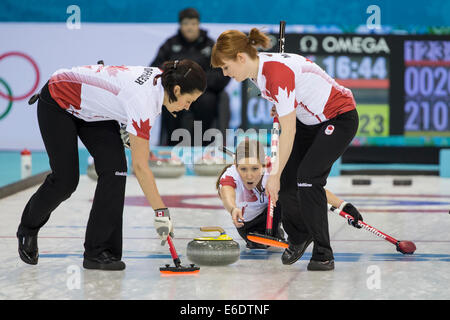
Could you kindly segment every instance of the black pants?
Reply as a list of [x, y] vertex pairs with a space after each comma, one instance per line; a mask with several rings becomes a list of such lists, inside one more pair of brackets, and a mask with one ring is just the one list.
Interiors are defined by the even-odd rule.
[[[236, 229], [240, 235], [244, 240], [249, 241], [246, 236], [250, 233], [265, 234], [267, 217], [267, 207], [261, 214], [252, 220], [247, 222], [244, 222], [244, 226]], [[281, 221], [281, 210], [280, 205], [278, 202], [277, 205], [274, 209], [273, 214], [273, 236], [280, 238], [279, 229]]]
[[[160, 141], [161, 145], [175, 146], [180, 143], [182, 138], [174, 137], [174, 140], [171, 139], [173, 131], [180, 128], [185, 129], [191, 134], [191, 141], [182, 141], [186, 144], [193, 146], [208, 146], [212, 141], [203, 141], [203, 135], [205, 131], [213, 127], [214, 122], [218, 116], [218, 95], [209, 91], [205, 91], [191, 106], [189, 110], [183, 110], [176, 113], [177, 117], [175, 118], [168, 112], [166, 108], [163, 108], [161, 118], [161, 132]], [[194, 141], [194, 121], [201, 121], [202, 130], [201, 137], [198, 137], [198, 141]]]
[[18, 234], [25, 235], [37, 235], [40, 229], [48, 220], [53, 211], [76, 190], [79, 179], [78, 136], [94, 159], [95, 166], [98, 176], [98, 180], [86, 231], [85, 242], [85, 257], [95, 257], [105, 250], [110, 250], [116, 257], [121, 258], [122, 254], [122, 224], [127, 164], [122, 141], [120, 137], [118, 122], [114, 121], [87, 122], [73, 116], [58, 106], [50, 95], [47, 83], [42, 90], [37, 108], [38, 121], [41, 133], [49, 159], [52, 172], [47, 176], [45, 181], [30, 199], [24, 209], [18, 230]]
[[333, 254], [330, 243], [327, 213], [327, 201], [324, 187], [333, 163], [343, 154], [355, 135], [358, 127], [358, 115], [356, 110], [352, 110], [321, 124], [309, 126], [303, 124], [297, 120], [295, 140], [291, 154], [281, 176], [279, 199], [282, 208], [283, 226], [289, 237], [289, 241], [297, 245], [311, 237], [315, 241], [312, 255], [312, 260], [324, 261], [333, 259]]

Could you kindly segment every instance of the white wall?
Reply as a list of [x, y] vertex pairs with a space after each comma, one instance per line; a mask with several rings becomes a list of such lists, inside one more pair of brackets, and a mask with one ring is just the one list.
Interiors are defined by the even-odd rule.
[[[38, 89], [42, 87], [55, 70], [72, 66], [94, 64], [101, 59], [108, 65], [148, 65], [154, 58], [161, 44], [169, 37], [176, 33], [179, 24], [116, 24], [82, 23], [80, 29], [68, 29], [65, 23], [0, 23], [0, 57], [9, 52], [21, 52], [32, 58], [38, 66], [40, 78]], [[30, 107], [27, 103], [29, 97], [19, 101], [14, 101], [12, 109], [0, 122], [0, 149], [19, 150], [25, 148], [36, 150], [44, 149], [37, 122], [36, 113], [36, 104]], [[31, 64], [25, 59], [13, 56], [9, 56], [0, 60], [0, 77], [11, 87], [14, 96], [21, 96], [30, 91], [36, 78], [36, 74]], [[254, 25], [202, 24], [202, 28], [207, 29], [211, 38], [215, 40], [222, 31], [229, 29], [238, 29], [246, 32]], [[152, 128], [150, 144], [156, 145], [159, 138], [159, 124]], [[6, 98], [0, 97], [0, 116], [5, 110], [8, 102]], [[7, 94], [5, 89], [0, 83], [0, 92]], [[264, 31], [271, 31], [270, 25]], [[233, 107], [234, 112], [241, 105]], [[233, 82], [229, 88], [237, 85]], [[235, 98], [236, 103], [241, 103]]]

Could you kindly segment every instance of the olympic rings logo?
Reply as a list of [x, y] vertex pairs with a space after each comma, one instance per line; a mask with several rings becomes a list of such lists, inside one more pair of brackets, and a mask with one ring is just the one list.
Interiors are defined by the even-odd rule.
[[3, 112], [0, 109], [0, 120], [7, 116], [11, 109], [14, 101], [17, 101], [25, 99], [33, 94], [37, 88], [39, 84], [40, 78], [40, 74], [39, 69], [35, 61], [28, 55], [24, 53], [12, 51], [13, 52], [8, 52], [4, 54], [0, 55], [0, 63], [4, 59], [11, 56], [15, 56], [23, 58], [31, 64], [36, 74], [36, 78], [32, 87], [29, 91], [22, 95], [18, 96], [14, 96], [12, 91], [10, 87], [4, 79], [0, 77], [0, 84], [6, 89], [7, 93], [5, 93], [0, 90], [0, 97], [8, 100], [8, 104], [6, 108]]

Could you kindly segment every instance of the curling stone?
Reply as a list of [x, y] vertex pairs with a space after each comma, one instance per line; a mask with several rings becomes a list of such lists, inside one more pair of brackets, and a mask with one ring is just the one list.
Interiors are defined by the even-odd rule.
[[218, 176], [226, 165], [225, 159], [221, 158], [206, 157], [201, 160], [195, 163], [194, 166], [194, 172], [196, 175], [203, 176]]
[[91, 157], [88, 158], [88, 162], [87, 173], [88, 177], [95, 181], [99, 180], [98, 179], [98, 176], [95, 169], [94, 162], [93, 158]]
[[161, 158], [157, 157], [151, 152], [149, 161], [149, 165], [155, 177], [160, 178], [177, 178], [185, 174], [186, 169], [184, 164], [181, 160], [174, 158]]
[[196, 238], [188, 243], [187, 248], [187, 256], [189, 260], [199, 265], [218, 266], [229, 265], [239, 260], [240, 254], [240, 249], [239, 244], [229, 237], [221, 227], [201, 227], [200, 230], [204, 232], [218, 231], [221, 234], [217, 237], [204, 237]]

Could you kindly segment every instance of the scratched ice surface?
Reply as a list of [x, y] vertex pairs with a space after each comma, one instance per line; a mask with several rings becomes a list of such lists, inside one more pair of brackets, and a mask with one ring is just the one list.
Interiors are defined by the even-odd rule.
[[235, 299], [239, 300], [254, 299], [450, 299], [450, 232], [450, 180], [436, 177], [413, 177], [413, 186], [392, 186], [392, 177], [372, 177], [372, 186], [352, 186], [350, 177], [330, 178], [327, 187], [340, 196], [356, 205], [364, 215], [364, 221], [399, 240], [410, 240], [415, 242], [417, 249], [414, 255], [403, 255], [395, 250], [395, 246], [368, 232], [350, 227], [342, 217], [329, 213], [330, 235], [334, 252], [336, 270], [329, 272], [310, 272], [305, 269], [311, 256], [312, 246], [308, 248], [302, 259], [290, 266], [281, 265], [281, 249], [259, 250], [248, 250], [232, 224], [229, 215], [221, 207], [216, 195], [214, 177], [184, 177], [177, 179], [161, 179], [157, 181], [160, 191], [171, 211], [175, 227], [175, 245], [183, 264], [191, 263], [186, 256], [186, 244], [195, 237], [204, 235], [198, 227], [216, 225], [225, 229], [241, 246], [240, 260], [230, 266], [214, 267], [202, 266], [199, 275], [166, 277], [160, 275], [158, 267], [173, 263], [167, 246], [161, 247], [153, 226], [153, 216], [134, 176], [128, 177], [124, 218], [124, 260], [127, 266], [126, 271], [110, 272], [86, 270], [82, 269], [83, 240], [95, 183], [82, 175], [77, 191], [53, 213], [49, 221], [39, 234], [40, 263], [35, 266], [26, 265], [18, 257], [15, 233], [24, 206], [37, 187], [29, 189], [0, 201], [1, 214], [0, 233], [0, 299]]

